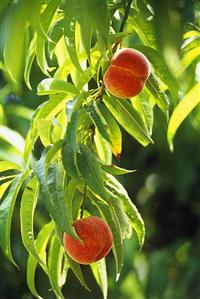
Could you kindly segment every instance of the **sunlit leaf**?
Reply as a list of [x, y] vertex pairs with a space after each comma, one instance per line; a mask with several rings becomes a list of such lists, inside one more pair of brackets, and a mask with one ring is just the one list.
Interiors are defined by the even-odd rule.
[[17, 164], [13, 162], [5, 161], [0, 161], [0, 172], [9, 170], [14, 169], [19, 170], [20, 168], [21, 167]]
[[[52, 222], [50, 222], [44, 226], [43, 227], [38, 234], [35, 244], [36, 245], [36, 249], [40, 258], [45, 266], [45, 271], [48, 275], [48, 271], [46, 265], [46, 248], [50, 237], [54, 227]], [[39, 299], [43, 299], [38, 293], [35, 286], [35, 274], [38, 261], [34, 256], [30, 255], [29, 256], [27, 264], [27, 284], [31, 292], [35, 297]]]
[[97, 106], [107, 123], [109, 131], [109, 133], [111, 141], [111, 149], [113, 153], [117, 158], [120, 156], [122, 149], [122, 136], [121, 131], [117, 123], [114, 118], [110, 112], [106, 107], [106, 106], [101, 103], [98, 103]]
[[143, 220], [136, 207], [132, 202], [128, 195], [127, 191], [124, 188], [112, 175], [107, 174], [107, 180], [105, 181], [105, 185], [106, 187], [116, 199], [121, 201], [123, 205], [127, 215], [129, 218], [131, 222], [132, 226], [136, 233], [138, 238], [140, 247], [142, 247], [143, 243], [144, 243], [145, 229]]
[[62, 159], [63, 165], [67, 173], [68, 174], [72, 177], [78, 177], [79, 174], [78, 170], [77, 161], [77, 140], [76, 142], [78, 124], [79, 112], [79, 110], [76, 110], [71, 116], [71, 118], [67, 128], [66, 137], [62, 150]]
[[117, 99], [112, 97], [104, 96], [103, 100], [106, 106], [110, 111], [116, 119], [130, 135], [132, 135], [139, 142], [144, 146], [147, 146], [148, 144], [153, 142], [148, 132], [146, 132], [145, 128], [141, 126], [138, 122], [133, 116], [131, 112], [131, 105], [127, 110], [127, 107], [121, 101]]
[[78, 93], [78, 91], [75, 86], [71, 83], [65, 81], [53, 79], [44, 79], [38, 86], [38, 94], [40, 95], [53, 94], [60, 93], [64, 93], [71, 96], [72, 95], [77, 95]]
[[0, 185], [0, 201], [2, 199], [4, 194], [12, 182], [12, 180], [10, 180]]
[[5, 255], [6, 255], [10, 262], [12, 262], [15, 266], [16, 264], [12, 255], [10, 241], [10, 236], [12, 217], [14, 209], [17, 196], [20, 189], [24, 181], [28, 174], [28, 171], [25, 171], [25, 172], [16, 176], [14, 180], [13, 180], [9, 191], [6, 197], [3, 201], [0, 206], [0, 245]]
[[184, 120], [191, 112], [200, 102], [200, 83], [197, 83], [185, 96], [179, 103], [174, 110], [169, 122], [167, 134], [168, 140], [171, 150], [173, 150], [173, 139], [176, 132], [179, 127]]
[[21, 203], [20, 210], [20, 214], [21, 234], [23, 243], [28, 252], [40, 261], [35, 245], [34, 234], [33, 224], [34, 220], [34, 214], [37, 202], [39, 187], [37, 179], [34, 176], [29, 182], [26, 187], [23, 193]]
[[104, 183], [104, 174], [98, 161], [97, 158], [88, 147], [82, 145], [80, 149], [80, 153], [78, 156], [78, 167], [81, 174], [86, 182], [93, 193], [98, 195], [99, 196], [103, 199], [108, 198], [108, 194], [105, 188]]
[[160, 89], [160, 84], [158, 80], [155, 76], [156, 75], [151, 74], [146, 82], [146, 87], [148, 91], [155, 101], [158, 106], [164, 113], [167, 119], [168, 119], [169, 109], [169, 102], [168, 98], [164, 92]]
[[91, 264], [90, 266], [92, 270], [94, 276], [97, 282], [101, 289], [103, 294], [103, 298], [106, 299], [107, 297], [107, 292], [108, 288], [107, 277], [106, 263], [104, 258], [96, 262]]
[[49, 276], [50, 280], [53, 290], [56, 295], [57, 298], [62, 299], [60, 298], [64, 299], [64, 297], [61, 291], [59, 284], [61, 274], [63, 257], [64, 251], [62, 246], [60, 246], [60, 244], [56, 236], [53, 236], [50, 247], [49, 252], [48, 258], [48, 262]]

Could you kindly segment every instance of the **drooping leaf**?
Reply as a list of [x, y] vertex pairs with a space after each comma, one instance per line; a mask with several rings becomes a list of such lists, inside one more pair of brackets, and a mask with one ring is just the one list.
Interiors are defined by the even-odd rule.
[[101, 167], [97, 158], [87, 146], [82, 145], [80, 148], [80, 153], [77, 158], [78, 158], [78, 167], [81, 174], [83, 178], [86, 182], [89, 187], [92, 191], [95, 194], [99, 196], [103, 199], [108, 198], [108, 194], [104, 186], [104, 173], [101, 169]]
[[106, 106], [110, 111], [116, 119], [130, 135], [131, 135], [140, 143], [144, 146], [147, 146], [148, 144], [153, 142], [148, 132], [146, 132], [145, 128], [142, 127], [133, 116], [131, 112], [131, 105], [127, 110], [127, 107], [121, 101], [117, 99], [112, 97], [104, 96], [103, 100]]
[[51, 144], [52, 143], [51, 140], [51, 136], [52, 124], [50, 120], [44, 119], [38, 119], [37, 122], [37, 128], [38, 134], [42, 143], [44, 146], [45, 147]]
[[94, 276], [97, 282], [101, 289], [103, 294], [103, 298], [106, 299], [107, 299], [108, 285], [107, 280], [107, 276], [106, 263], [104, 258], [96, 262], [91, 264], [90, 266], [92, 270]]
[[[45, 266], [43, 269], [44, 269], [47, 274], [48, 274], [46, 258], [46, 248], [50, 237], [54, 227], [52, 221], [51, 221], [42, 228], [38, 234], [35, 244], [36, 245], [36, 249], [40, 258]], [[35, 274], [38, 261], [34, 256], [30, 255], [29, 256], [27, 264], [27, 284], [31, 292], [35, 297], [39, 299], [43, 299], [38, 293], [35, 286]]]
[[74, 66], [80, 71], [82, 71], [82, 69], [79, 62], [76, 50], [75, 33], [76, 22], [77, 6], [77, 0], [73, 1], [74, 0], [67, 0], [65, 5], [65, 9], [64, 28], [65, 42], [66, 44], [69, 56]]
[[64, 251], [62, 246], [60, 244], [56, 236], [53, 236], [52, 238], [48, 256], [48, 264], [49, 276], [52, 288], [58, 299], [64, 299], [64, 297], [61, 291], [60, 285], [59, 284], [62, 268], [62, 264]]
[[153, 123], [154, 120], [153, 109], [149, 99], [147, 97], [143, 97], [142, 95], [140, 96], [134, 97], [131, 101], [133, 106], [140, 114], [143, 119], [145, 125], [147, 130], [151, 136], [152, 133]]
[[158, 106], [164, 113], [167, 119], [168, 119], [169, 109], [169, 102], [168, 98], [165, 93], [161, 90], [159, 86], [160, 84], [158, 80], [155, 75], [151, 74], [146, 82], [146, 87], [148, 91], [155, 101]]
[[80, 265], [69, 257], [69, 255], [65, 252], [67, 259], [69, 263], [70, 267], [72, 270], [74, 274], [79, 281], [82, 286], [89, 291], [91, 290], [89, 289], [85, 280], [82, 273]]
[[95, 105], [91, 105], [86, 107], [86, 111], [87, 111], [91, 119], [101, 135], [105, 139], [110, 143], [111, 143], [111, 141], [108, 130], [108, 126], [104, 119], [100, 117], [99, 113], [98, 115], [98, 111], [95, 107]]
[[30, 43], [26, 57], [25, 63], [24, 78], [25, 81], [27, 86], [31, 91], [32, 88], [30, 82], [30, 75], [32, 66], [35, 56], [36, 40], [36, 34], [35, 34]]
[[[6, 33], [2, 36], [4, 40], [4, 59], [6, 71], [8, 75], [13, 91], [20, 92], [22, 85], [23, 72], [24, 66], [25, 44], [25, 36], [26, 18], [28, 15], [28, 10], [26, 6], [21, 1], [16, 3], [12, 3], [12, 10], [10, 7], [9, 13], [6, 20]], [[15, 49], [13, 52], [13, 45], [15, 45]]]
[[149, 60], [152, 65], [153, 65], [155, 74], [169, 87], [169, 89], [173, 96], [175, 103], [178, 95], [178, 84], [175, 77], [171, 73], [169, 68], [165, 61], [159, 52], [151, 47], [141, 46], [136, 46], [135, 48], [143, 53]]
[[140, 247], [142, 247], [143, 243], [144, 243], [145, 229], [143, 220], [136, 207], [132, 202], [128, 195], [127, 191], [124, 188], [112, 175], [108, 174], [106, 175], [107, 179], [105, 182], [106, 187], [110, 192], [116, 200], [120, 200], [122, 203], [126, 212], [126, 213], [130, 220], [133, 228], [135, 231], [137, 235]]
[[114, 118], [110, 112], [106, 107], [106, 106], [101, 103], [98, 103], [97, 106], [106, 121], [108, 125], [109, 133], [111, 141], [111, 149], [113, 153], [116, 157], [119, 157], [121, 153], [122, 149], [122, 136], [121, 131], [117, 123]]
[[10, 241], [10, 236], [12, 217], [14, 209], [17, 196], [20, 189], [24, 181], [28, 174], [28, 171], [25, 171], [25, 172], [16, 176], [12, 183], [9, 191], [6, 197], [3, 201], [0, 206], [0, 245], [5, 255], [6, 255], [10, 262], [12, 262], [15, 266], [16, 264], [12, 255]]
[[34, 214], [37, 202], [39, 187], [36, 177], [33, 177], [29, 182], [26, 187], [23, 193], [21, 202], [20, 211], [20, 216], [21, 234], [23, 243], [29, 254], [33, 255], [37, 260], [41, 262], [40, 258], [39, 257], [35, 246], [34, 233], [33, 225], [34, 219]]
[[71, 118], [67, 128], [66, 137], [62, 150], [62, 159], [63, 165], [67, 173], [68, 174], [72, 177], [78, 177], [79, 175], [77, 163], [77, 145], [76, 141], [79, 115], [80, 110], [76, 110], [71, 116]]
[[112, 162], [112, 153], [109, 144], [102, 136], [96, 128], [95, 132], [94, 141], [95, 141], [96, 149], [100, 159], [106, 163], [107, 164], [111, 164]]
[[200, 83], [196, 83], [192, 88], [179, 103], [174, 110], [169, 122], [167, 134], [168, 140], [171, 150], [173, 150], [173, 139], [176, 132], [179, 127], [184, 120], [190, 113], [200, 102]]
[[[120, 224], [119, 220], [116, 215], [115, 211], [104, 203], [96, 200], [97, 199], [92, 197], [92, 199], [95, 204], [101, 212], [103, 216], [109, 225], [110, 228], [112, 232], [113, 238], [113, 243], [112, 250], [115, 258], [116, 268], [116, 280], [118, 280], [122, 269], [124, 257], [124, 251], [122, 239]], [[91, 197], [91, 194], [88, 196]]]

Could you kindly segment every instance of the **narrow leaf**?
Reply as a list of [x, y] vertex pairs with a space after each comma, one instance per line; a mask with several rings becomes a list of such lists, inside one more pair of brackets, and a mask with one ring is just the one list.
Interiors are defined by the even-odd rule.
[[60, 244], [56, 236], [53, 236], [50, 247], [49, 252], [48, 258], [48, 262], [49, 276], [52, 287], [55, 294], [58, 299], [64, 299], [64, 297], [61, 291], [59, 284], [61, 274], [63, 257], [64, 252], [63, 248]]
[[104, 173], [101, 169], [101, 167], [97, 158], [91, 151], [87, 146], [82, 145], [80, 149], [80, 153], [78, 156], [78, 168], [84, 179], [93, 193], [99, 196], [103, 199], [108, 198], [108, 195], [106, 190], [104, 186]]
[[169, 122], [167, 134], [168, 140], [171, 150], [173, 150], [173, 139], [176, 132], [180, 125], [191, 112], [200, 102], [200, 83], [195, 84], [192, 88], [179, 103], [173, 112]]
[[16, 176], [11, 185], [11, 187], [6, 197], [0, 206], [0, 245], [4, 253], [10, 261], [11, 262], [16, 266], [18, 265], [16, 265], [11, 252], [10, 237], [11, 226], [12, 218], [13, 213], [17, 196], [20, 189], [25, 179], [28, 174], [28, 171], [25, 171], [25, 172]]
[[98, 108], [106, 121], [108, 125], [110, 135], [111, 143], [111, 149], [113, 153], [117, 158], [120, 156], [122, 149], [122, 136], [121, 131], [117, 123], [112, 115], [105, 105], [101, 104], [103, 103], [98, 103]]
[[1, 172], [13, 169], [15, 170], [19, 170], [20, 168], [21, 167], [17, 164], [13, 162], [5, 161], [0, 161], [0, 172]]
[[123, 205], [127, 215], [129, 218], [131, 222], [132, 226], [136, 233], [138, 238], [140, 247], [142, 247], [143, 243], [144, 243], [145, 229], [143, 220], [136, 207], [132, 202], [123, 186], [111, 175], [107, 174], [107, 179], [105, 182], [106, 187], [110, 192], [116, 199], [121, 201]]
[[141, 126], [133, 116], [131, 112], [131, 108], [130, 106], [129, 111], [126, 106], [121, 101], [117, 99], [112, 97], [104, 96], [103, 100], [105, 104], [110, 111], [116, 119], [130, 135], [131, 135], [140, 143], [144, 146], [147, 146], [148, 144], [153, 142], [149, 135], [146, 131], [145, 128], [141, 127]]
[[[37, 237], [36, 242], [36, 247], [38, 254], [44, 265], [47, 265], [46, 264], [46, 249], [48, 242], [54, 227], [52, 222], [50, 222], [44, 226], [40, 231]], [[35, 274], [38, 261], [34, 256], [30, 255], [29, 256], [27, 264], [27, 284], [31, 292], [35, 297], [39, 299], [43, 299], [37, 292], [35, 285]], [[48, 273], [47, 268], [46, 266], [45, 267], [46, 273]]]
[[75, 86], [71, 83], [60, 80], [53, 79], [48, 78], [50, 79], [45, 79], [39, 84], [37, 89], [39, 95], [53, 94], [60, 93], [64, 93], [68, 95], [77, 95], [78, 93], [78, 91]]
[[20, 214], [21, 234], [23, 243], [28, 252], [41, 262], [41, 261], [39, 257], [35, 246], [34, 235], [34, 231], [33, 227], [34, 217], [35, 207], [36, 207], [39, 188], [38, 182], [35, 176], [29, 182], [26, 187], [23, 193], [21, 203], [20, 210]]
[[90, 266], [92, 270], [94, 276], [97, 282], [101, 289], [103, 294], [103, 298], [106, 299], [107, 299], [108, 284], [107, 279], [107, 274], [105, 258], [104, 258], [96, 262], [91, 264]]

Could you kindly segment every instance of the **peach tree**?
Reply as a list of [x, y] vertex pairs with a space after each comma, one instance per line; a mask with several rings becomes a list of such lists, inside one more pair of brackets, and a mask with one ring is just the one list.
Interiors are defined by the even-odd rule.
[[[33, 94], [41, 97], [41, 103], [30, 117], [30, 126], [25, 138], [5, 125], [3, 105], [1, 103], [1, 141], [8, 143], [9, 147], [2, 146], [0, 166], [1, 178], [0, 194], [2, 198], [0, 205], [0, 246], [7, 259], [17, 267], [11, 248], [11, 226], [16, 200], [20, 201], [20, 227], [23, 244], [28, 253], [27, 268], [27, 284], [32, 294], [37, 298], [41, 298], [35, 286], [35, 275], [38, 264], [48, 277], [56, 298], [64, 298], [61, 290], [66, 281], [68, 270], [71, 269], [83, 287], [89, 289], [82, 273], [81, 266], [68, 255], [63, 246], [63, 234], [67, 233], [71, 237], [77, 239], [77, 233], [73, 224], [79, 219], [93, 214], [105, 220], [111, 229], [113, 239], [112, 250], [116, 267], [116, 280], [118, 280], [123, 265], [124, 251], [123, 241], [135, 233], [138, 239], [138, 248], [142, 248], [145, 236], [144, 222], [134, 203], [121, 183], [118, 176], [134, 172], [120, 167], [119, 163], [122, 150], [123, 129], [145, 147], [153, 144], [152, 131], [154, 123], [154, 110], [160, 108], [166, 119], [168, 144], [173, 151], [173, 138], [179, 126], [188, 115], [200, 102], [200, 84], [195, 76], [196, 66], [199, 60], [200, 34], [199, 24], [186, 24], [185, 28], [175, 28], [173, 23], [167, 22], [170, 33], [165, 39], [159, 38], [169, 17], [166, 13], [163, 19], [159, 19], [159, 10], [165, 1], [161, 1], [123, 0], [54, 0], [20, 1], [3, 1], [0, 5], [0, 13], [3, 20], [1, 25], [0, 67], [7, 84], [2, 93], [2, 98], [11, 91], [21, 97], [24, 84]], [[111, 58], [122, 48], [131, 48], [138, 51], [150, 64], [150, 73], [142, 90], [133, 97], [122, 99], [112, 95], [113, 79], [109, 77], [111, 88], [107, 90], [103, 78], [109, 67]], [[90, 265], [94, 276], [102, 291], [104, 299], [106, 299], [108, 286], [107, 280], [106, 261], [102, 259]], [[43, 203], [49, 216], [49, 220], [37, 234], [33, 231], [39, 201]], [[32, 71], [35, 66], [43, 76], [41, 82], [37, 82], [37, 91], [34, 86], [37, 79], [32, 77]], [[183, 81], [190, 65], [194, 65], [193, 70], [193, 83]], [[42, 153], [39, 159], [35, 156], [34, 149], [37, 145], [38, 139], [42, 146]], [[122, 85], [129, 88], [127, 79], [121, 84], [123, 74], [119, 72], [114, 79]], [[127, 72], [137, 73], [139, 67], [131, 65]], [[9, 154], [10, 148], [14, 148], [15, 156]], [[176, 35], [179, 39], [174, 43]], [[129, 56], [125, 64], [129, 64]], [[159, 35], [157, 27], [161, 30]]]

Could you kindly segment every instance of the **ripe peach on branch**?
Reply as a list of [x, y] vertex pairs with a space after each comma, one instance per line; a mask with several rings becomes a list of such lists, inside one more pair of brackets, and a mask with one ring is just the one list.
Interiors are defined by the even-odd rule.
[[150, 64], [148, 60], [144, 54], [134, 49], [129, 48], [125, 48], [117, 51], [114, 55], [111, 60], [110, 65], [104, 75], [103, 81], [106, 88], [111, 94], [119, 98], [130, 98], [139, 94], [142, 90], [146, 81], [150, 74]]
[[74, 226], [76, 231], [82, 242], [73, 238], [73, 237], [66, 233], [64, 233], [63, 238], [63, 243], [66, 251], [71, 258], [77, 262], [81, 264], [90, 264], [99, 260], [106, 256], [112, 248], [112, 243], [113, 239], [111, 230], [107, 223], [99, 217], [95, 216], [90, 216], [85, 218], [75, 221]]

